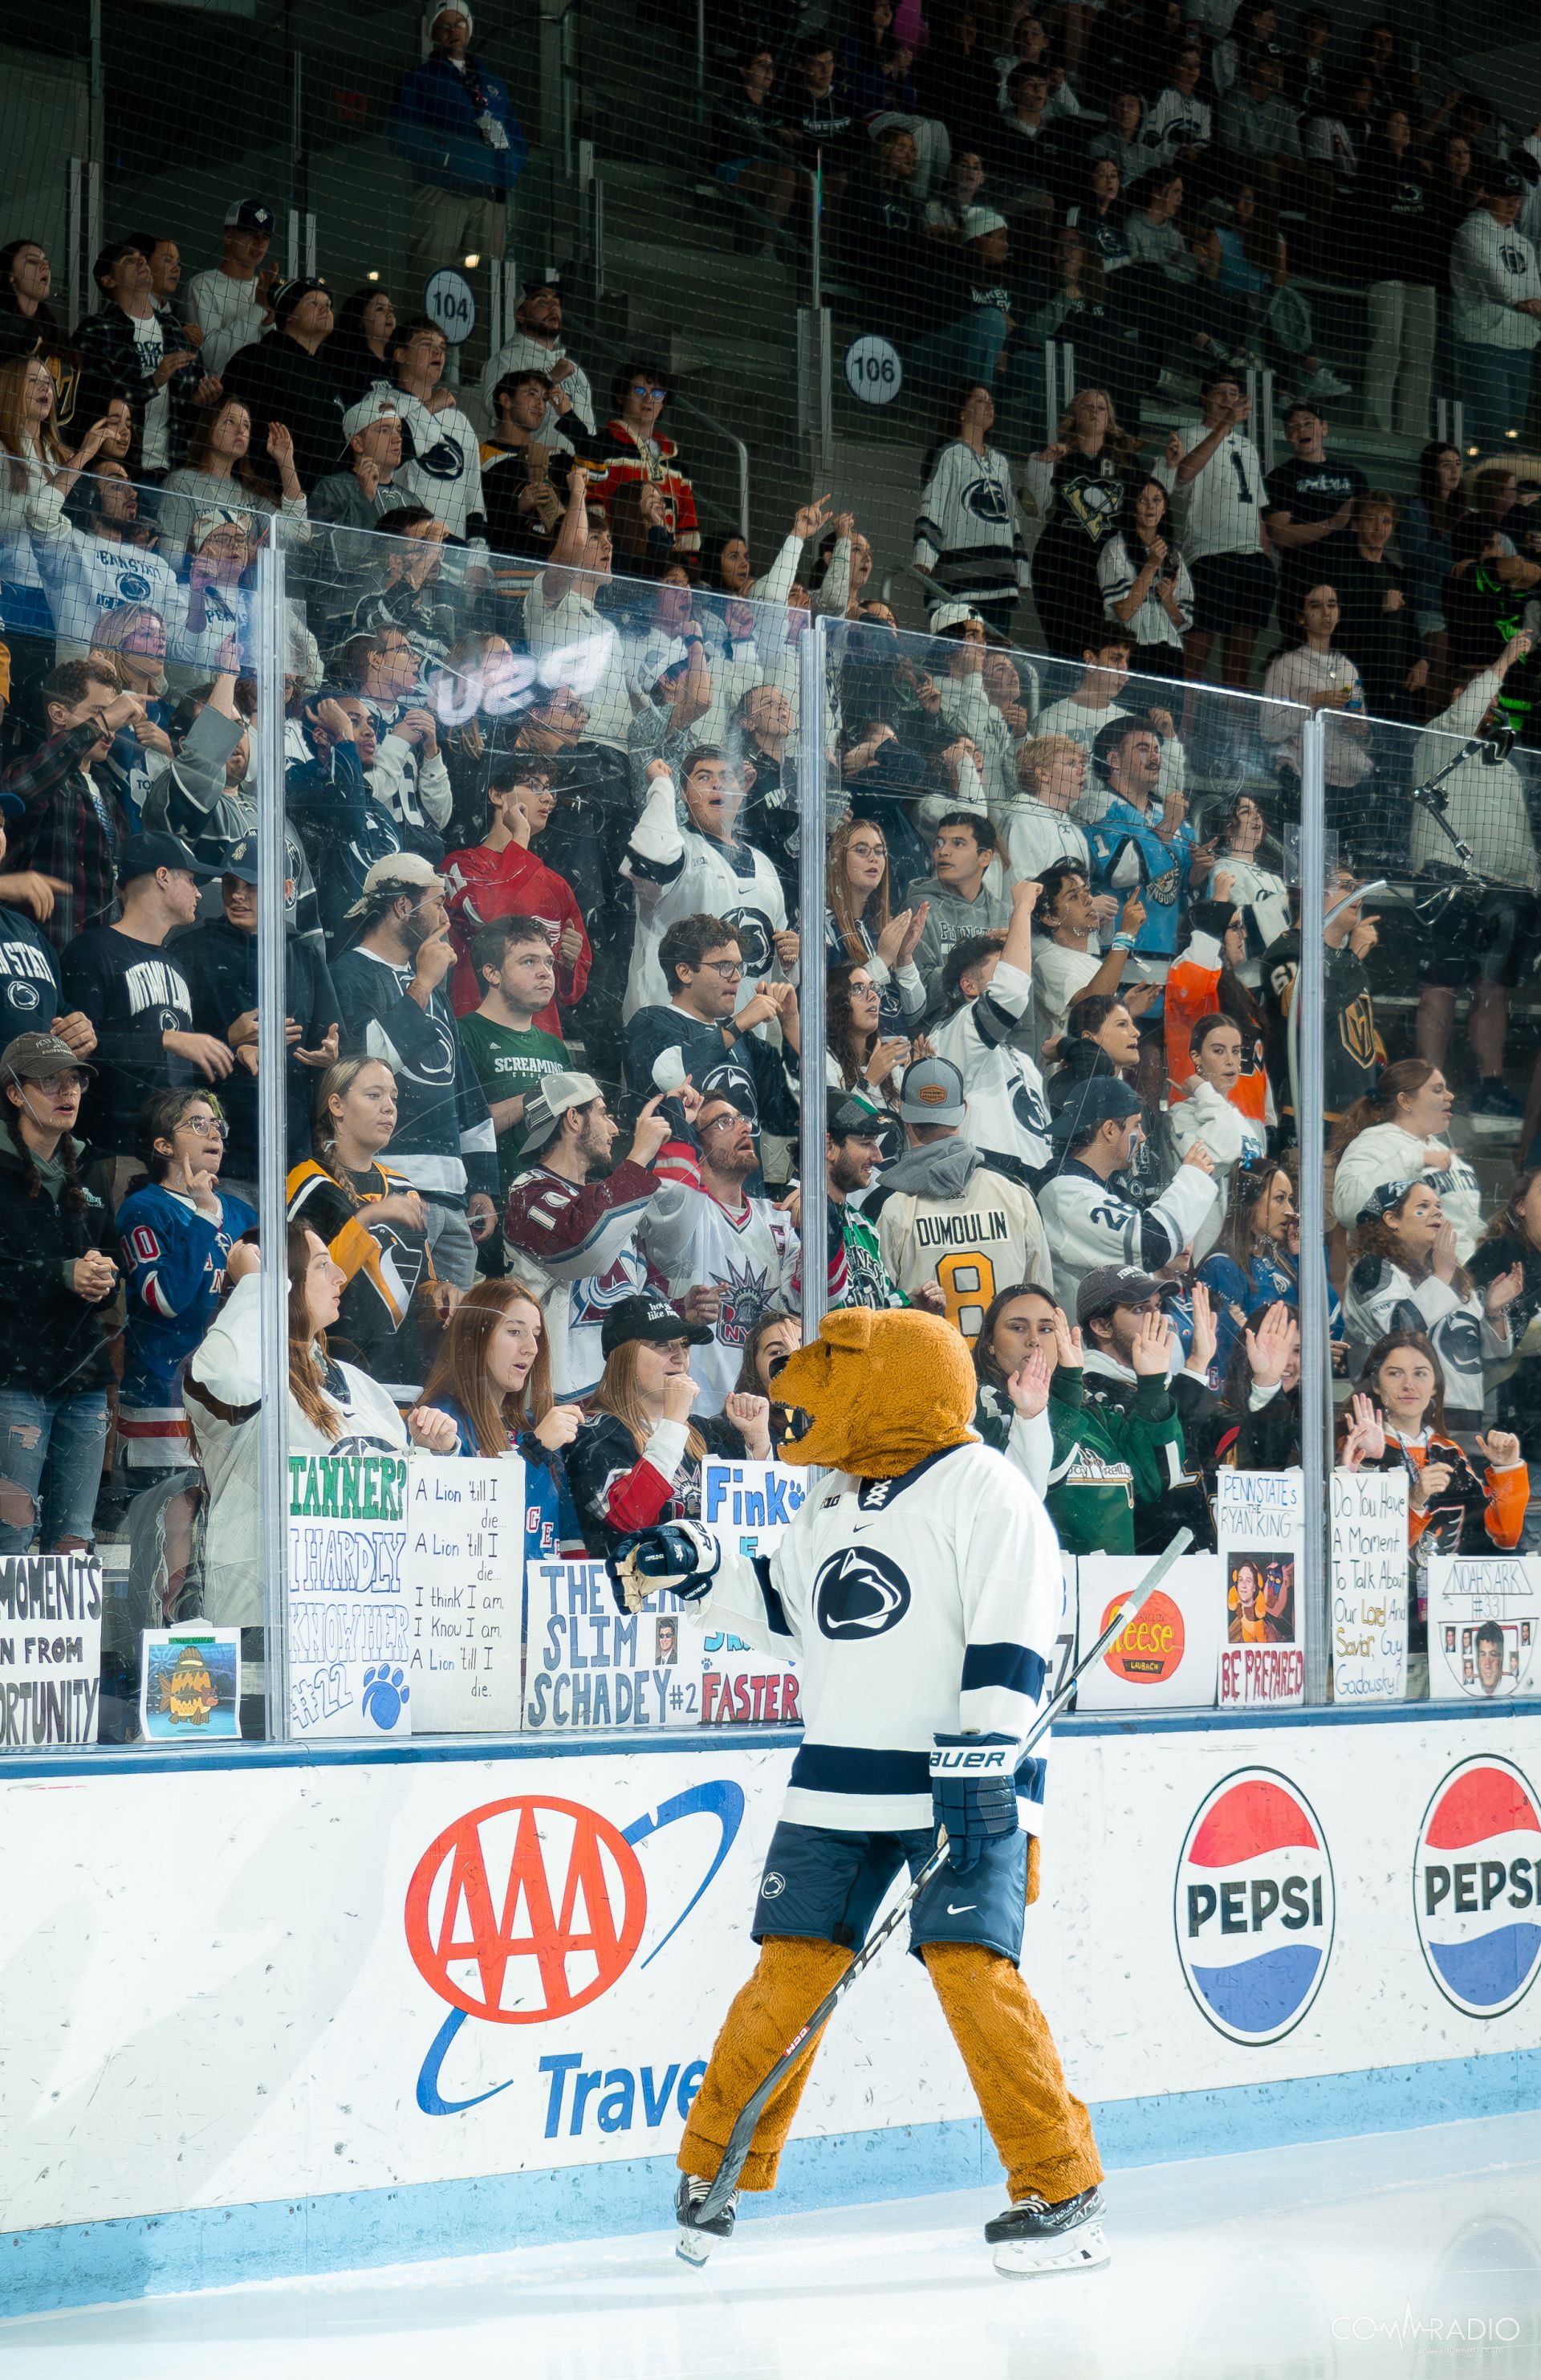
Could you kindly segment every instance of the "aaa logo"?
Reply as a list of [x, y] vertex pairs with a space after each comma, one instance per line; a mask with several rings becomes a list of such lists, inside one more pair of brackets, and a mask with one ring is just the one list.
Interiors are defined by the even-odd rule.
[[647, 1914], [647, 1884], [633, 1847], [612, 1823], [583, 1804], [538, 1797], [522, 1797], [481, 1806], [458, 1819], [430, 1844], [409, 1883], [405, 1913], [408, 1949], [420, 1974], [439, 1997], [467, 2015], [503, 2023], [545, 2022], [568, 2015], [598, 1998], [625, 1973], [641, 1939]]

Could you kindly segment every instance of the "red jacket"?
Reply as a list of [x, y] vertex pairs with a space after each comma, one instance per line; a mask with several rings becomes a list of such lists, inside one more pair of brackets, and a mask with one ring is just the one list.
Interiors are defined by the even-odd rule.
[[571, 1005], [583, 995], [591, 965], [591, 949], [577, 904], [569, 883], [526, 848], [513, 843], [497, 852], [480, 844], [452, 853], [445, 861], [446, 904], [457, 962], [450, 985], [450, 1000], [457, 1016], [477, 1009], [483, 995], [468, 957], [470, 942], [480, 927], [504, 916], [534, 917], [546, 928], [554, 952], [564, 927], [571, 922], [583, 939], [581, 951], [570, 968], [558, 959], [556, 999], [534, 1019], [535, 1026], [560, 1038], [562, 1033], [558, 1005]]

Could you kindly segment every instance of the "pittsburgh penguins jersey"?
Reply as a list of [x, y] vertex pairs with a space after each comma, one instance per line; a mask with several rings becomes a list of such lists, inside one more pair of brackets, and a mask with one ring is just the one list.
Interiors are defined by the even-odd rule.
[[1028, 583], [1029, 573], [1023, 525], [1007, 457], [991, 447], [980, 455], [961, 439], [943, 447], [922, 493], [916, 527], [915, 563], [930, 575], [938, 590], [949, 599], [969, 602], [1011, 600]]
[[655, 777], [645, 808], [633, 831], [621, 868], [635, 885], [637, 915], [632, 957], [622, 1013], [625, 1023], [640, 1006], [666, 1004], [670, 995], [658, 958], [658, 947], [668, 928], [679, 918], [704, 913], [722, 918], [739, 944], [744, 968], [738, 1002], [742, 1007], [777, 966], [773, 935], [786, 929], [787, 917], [782, 884], [770, 856], [746, 844], [722, 841], [699, 832], [693, 824], [680, 825], [673, 780]]
[[[726, 1539], [713, 1586], [686, 1614], [706, 1628], [730, 1627], [770, 1653], [795, 1653], [803, 1682], [804, 1734], [782, 1811], [785, 1822], [840, 1832], [928, 1828], [932, 1806], [928, 1763], [937, 1733], [1003, 1733], [1021, 1742], [1046, 1697], [1062, 1593], [1059, 1546], [1041, 1502], [1023, 1476], [992, 1450], [974, 1441], [929, 1455], [900, 1478], [862, 1480], [830, 1473], [812, 1490], [771, 1555], [747, 1560]], [[1020, 1819], [1028, 1831], [1041, 1833], [1045, 1760], [1042, 1744], [1017, 1770]]]
[[1002, 959], [998, 962], [987, 990], [928, 1032], [934, 1051], [958, 1068], [964, 1078], [966, 1117], [961, 1131], [973, 1146], [993, 1159], [1002, 1159], [1035, 1177], [1053, 1163], [1056, 1151], [1049, 1132], [1050, 1120], [1041, 1075], [1030, 1057], [1010, 1038], [1030, 1008], [1031, 977]]
[[119, 1434], [127, 1468], [190, 1461], [180, 1380], [182, 1364], [202, 1340], [218, 1310], [231, 1246], [257, 1224], [257, 1215], [243, 1201], [221, 1191], [218, 1220], [163, 1184], [148, 1183], [126, 1198], [117, 1217], [124, 1269], [127, 1308], [124, 1372], [120, 1389]]
[[939, 1283], [947, 1301], [947, 1315], [971, 1346], [977, 1337], [987, 1307], [999, 1291], [1031, 1281], [1048, 1284], [1052, 1276], [1040, 1218], [1031, 1192], [983, 1164], [969, 1173], [965, 1186], [953, 1196], [896, 1188], [884, 1196], [877, 1218], [880, 1246], [888, 1273], [906, 1300], [928, 1282]]
[[436, 412], [405, 390], [392, 389], [403, 429], [404, 460], [393, 476], [392, 485], [443, 522], [452, 537], [463, 540], [479, 536], [484, 523], [479, 437], [467, 416], [453, 405]]

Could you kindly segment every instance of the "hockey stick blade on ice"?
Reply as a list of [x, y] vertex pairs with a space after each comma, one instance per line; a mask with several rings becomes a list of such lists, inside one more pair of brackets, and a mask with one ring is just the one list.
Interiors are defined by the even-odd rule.
[[[911, 1912], [924, 1889], [947, 1861], [948, 1844], [944, 1835], [908, 1888], [869, 1937], [823, 2000], [819, 2002], [746, 2104], [733, 2128], [718, 2170], [704, 2199], [693, 2212], [696, 2225], [704, 2226], [720, 2213], [737, 2184], [764, 2107], [810, 2043], [821, 2032], [850, 1988]], [[1185, 1527], [1179, 1531], [1037, 1717], [1024, 1742], [1020, 1757], [1025, 1758], [1060, 1715], [1078, 1682], [1109, 1649], [1194, 1539]]]

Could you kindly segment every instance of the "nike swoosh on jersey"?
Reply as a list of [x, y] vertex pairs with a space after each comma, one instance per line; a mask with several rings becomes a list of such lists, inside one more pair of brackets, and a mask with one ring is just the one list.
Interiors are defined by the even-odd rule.
[[978, 1904], [964, 1904], [960, 1905], [947, 1904], [947, 1914], [952, 1915], [968, 1913], [977, 1910]]

